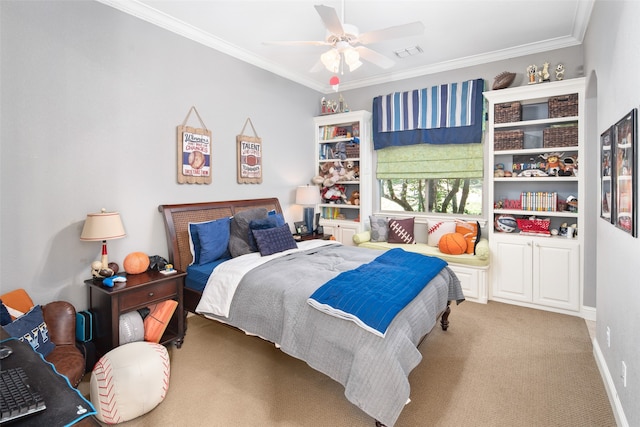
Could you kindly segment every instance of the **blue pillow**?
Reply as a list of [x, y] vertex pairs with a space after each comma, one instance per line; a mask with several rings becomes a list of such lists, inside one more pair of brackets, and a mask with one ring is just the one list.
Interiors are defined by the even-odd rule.
[[11, 316], [10, 315], [6, 307], [2, 302], [2, 300], [0, 300], [0, 326], [4, 326], [12, 322]]
[[196, 246], [196, 239], [200, 247], [199, 253], [196, 255], [194, 263], [200, 265], [212, 262], [222, 257], [229, 257], [228, 248], [230, 233], [230, 227], [231, 217], [201, 223], [190, 224], [190, 228], [192, 227], [197, 237], [194, 241], [194, 250]]
[[281, 226], [285, 224], [284, 217], [282, 213], [278, 213], [274, 210], [272, 210], [268, 212], [268, 216], [275, 216], [278, 222], [278, 226]]
[[254, 237], [252, 233], [253, 230], [258, 230], [272, 228], [283, 225], [284, 224], [278, 224], [277, 216], [273, 215], [266, 218], [251, 220], [249, 224], [249, 238], [248, 240], [249, 246], [252, 252], [257, 252], [258, 248]]
[[33, 349], [41, 354], [44, 358], [55, 348], [55, 344], [50, 340], [48, 328], [43, 318], [42, 310], [40, 305], [35, 305], [29, 312], [18, 318], [11, 323], [3, 326], [7, 333], [21, 341], [29, 343]]
[[288, 225], [284, 224], [283, 226], [259, 230], [253, 230], [252, 232], [256, 240], [260, 252], [262, 256], [265, 256], [291, 249], [296, 249], [297, 245], [290, 230]]

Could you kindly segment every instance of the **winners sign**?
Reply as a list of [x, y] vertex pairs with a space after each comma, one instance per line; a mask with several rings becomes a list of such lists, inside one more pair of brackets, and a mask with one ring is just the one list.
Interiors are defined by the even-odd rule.
[[[192, 107], [182, 125], [177, 127], [177, 141], [178, 151], [177, 155], [178, 163], [178, 183], [201, 184], [210, 184], [212, 180], [211, 161], [211, 131], [207, 129], [194, 107]], [[194, 128], [185, 125], [191, 111], [195, 111], [203, 128]]]

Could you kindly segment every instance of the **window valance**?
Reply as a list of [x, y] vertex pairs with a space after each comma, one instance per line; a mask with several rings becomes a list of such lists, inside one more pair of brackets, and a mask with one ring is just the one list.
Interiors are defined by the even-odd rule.
[[403, 147], [388, 147], [377, 151], [377, 169], [376, 173], [378, 179], [418, 179], [451, 178], [478, 178], [483, 176], [483, 144], [422, 144]]
[[461, 82], [445, 84], [406, 92], [398, 92], [373, 98], [373, 134], [374, 148], [378, 150], [386, 147], [422, 144], [460, 144], [481, 143], [482, 137], [483, 101], [484, 79], [478, 79]]

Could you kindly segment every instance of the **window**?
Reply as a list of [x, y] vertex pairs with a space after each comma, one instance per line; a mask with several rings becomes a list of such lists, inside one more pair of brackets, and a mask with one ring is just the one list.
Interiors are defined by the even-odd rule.
[[404, 179], [380, 179], [380, 207], [382, 211], [428, 213], [448, 214], [478, 216], [482, 216], [482, 198], [483, 180], [481, 176], [477, 178], [443, 178], [421, 179], [412, 178]]

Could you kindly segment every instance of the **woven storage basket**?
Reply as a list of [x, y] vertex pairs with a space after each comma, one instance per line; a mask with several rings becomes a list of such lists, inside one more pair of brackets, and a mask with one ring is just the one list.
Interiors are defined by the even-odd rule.
[[517, 122], [521, 120], [522, 114], [522, 108], [520, 102], [514, 102], [510, 103], [495, 104], [494, 108], [494, 123], [506, 123]]
[[550, 219], [517, 219], [518, 228], [523, 232], [528, 233], [540, 233], [547, 234], [549, 233]]
[[359, 144], [347, 144], [346, 147], [346, 152], [347, 158], [359, 158], [360, 156], [360, 148]]
[[494, 136], [494, 150], [515, 150], [523, 148], [524, 131], [520, 130], [511, 130], [507, 131], [495, 131]]
[[543, 130], [543, 148], [566, 147], [574, 147], [578, 145], [578, 126], [563, 126], [561, 127], [557, 127], [547, 128]]
[[549, 118], [573, 117], [578, 115], [578, 94], [569, 94], [571, 95], [558, 96], [549, 98], [548, 105], [549, 114]]

